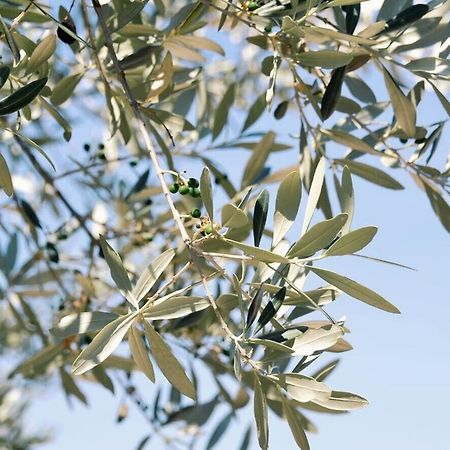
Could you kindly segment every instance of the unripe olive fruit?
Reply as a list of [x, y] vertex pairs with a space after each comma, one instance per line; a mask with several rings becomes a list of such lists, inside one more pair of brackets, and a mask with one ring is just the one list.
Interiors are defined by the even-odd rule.
[[258, 3], [254, 2], [250, 2], [248, 5], [248, 10], [251, 11], [255, 11], [259, 7]]
[[182, 195], [187, 195], [189, 193], [189, 189], [191, 189], [186, 185], [184, 185], [179, 188], [179, 193]]
[[179, 187], [178, 183], [174, 183], [169, 186], [169, 191], [174, 194], [178, 192], [179, 188]]
[[197, 198], [201, 196], [201, 193], [199, 188], [195, 187], [190, 187], [189, 190], [190, 195], [195, 198]]
[[213, 231], [213, 226], [210, 224], [206, 226], [204, 230], [205, 234], [208, 235], [212, 233], [213, 233], [214, 229]]
[[191, 211], [191, 216], [194, 218], [200, 218], [201, 216], [201, 211], [197, 208], [196, 208]]

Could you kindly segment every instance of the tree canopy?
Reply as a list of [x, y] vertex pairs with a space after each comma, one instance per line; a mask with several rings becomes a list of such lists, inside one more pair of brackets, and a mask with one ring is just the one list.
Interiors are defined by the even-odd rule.
[[[401, 170], [415, 181], [418, 195], [426, 195], [437, 220], [450, 232], [450, 166], [439, 146], [450, 110], [446, 92], [449, 80], [448, 1], [436, 0], [420, 5], [412, 1], [314, 0], [299, 1], [169, 0], [86, 0], [67, 2], [8, 0], [0, 3], [0, 205], [0, 349], [3, 361], [0, 394], [0, 448], [30, 448], [48, 436], [27, 436], [22, 427], [23, 406], [12, 409], [10, 398], [45, 379], [62, 389], [68, 398], [88, 404], [83, 381], [97, 383], [118, 396], [124, 393], [148, 420], [149, 429], [135, 445], [141, 450], [159, 438], [185, 448], [214, 447], [250, 403], [255, 416], [236, 447], [245, 450], [256, 440], [262, 450], [269, 448], [269, 411], [285, 420], [299, 449], [309, 449], [307, 433], [316, 431], [308, 412], [342, 413], [366, 406], [365, 397], [330, 386], [326, 381], [339, 362], [333, 355], [351, 350], [346, 323], [330, 314], [327, 306], [345, 296], [392, 314], [401, 312], [392, 302], [359, 281], [329, 268], [328, 261], [351, 255], [389, 264], [399, 264], [374, 258], [364, 250], [376, 236], [377, 226], [352, 227], [355, 209], [353, 176], [379, 186], [381, 196], [404, 187], [395, 177]], [[442, 118], [432, 123], [420, 113], [420, 105], [431, 98]], [[225, 413], [205, 439], [202, 432], [214, 410], [226, 404]], [[149, 396], [140, 391], [141, 373], [154, 385]], [[204, 378], [210, 380], [216, 391], [201, 389]], [[126, 418], [126, 404], [118, 411], [118, 422]]]

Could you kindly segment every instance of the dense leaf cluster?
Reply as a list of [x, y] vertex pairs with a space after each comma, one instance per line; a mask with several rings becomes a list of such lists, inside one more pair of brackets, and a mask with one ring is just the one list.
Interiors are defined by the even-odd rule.
[[[345, 295], [390, 313], [399, 313], [395, 305], [363, 284], [322, 266], [327, 258], [361, 254], [378, 232], [376, 226], [353, 227], [354, 206], [353, 175], [392, 191], [404, 188], [389, 169], [406, 171], [426, 195], [443, 226], [450, 232], [449, 184], [450, 166], [430, 167], [448, 118], [430, 124], [416, 112], [427, 91], [432, 92], [448, 117], [450, 105], [444, 93], [450, 72], [448, 60], [448, 2], [435, 0], [428, 4], [385, 0], [371, 23], [361, 20], [370, 2], [355, 0], [257, 1], [81, 0], [68, 9], [26, 0], [0, 4], [0, 124], [1, 250], [0, 305], [3, 335], [21, 337], [1, 340], [0, 349], [7, 354], [10, 381], [56, 379], [67, 396], [88, 404], [81, 381], [92, 380], [115, 394], [120, 388], [149, 420], [150, 431], [137, 446], [141, 450], [158, 437], [191, 448], [202, 440], [202, 429], [215, 410], [225, 413], [206, 440], [206, 448], [213, 448], [252, 399], [257, 440], [262, 450], [269, 447], [269, 411], [285, 419], [299, 448], [309, 449], [307, 433], [315, 430], [307, 411], [339, 413], [363, 407], [368, 402], [359, 395], [329, 387], [325, 382], [338, 363], [326, 356], [351, 350], [345, 324], [328, 313], [327, 305]], [[138, 372], [157, 384], [150, 399], [140, 394]], [[239, 449], [251, 448], [253, 424], [248, 426]], [[427, 49], [427, 57], [411, 57], [412, 50]], [[215, 391], [203, 389], [203, 379], [212, 379]], [[119, 407], [118, 422], [126, 418], [126, 404]], [[173, 428], [184, 429], [184, 440], [173, 434]], [[272, 163], [284, 153], [285, 164]]]

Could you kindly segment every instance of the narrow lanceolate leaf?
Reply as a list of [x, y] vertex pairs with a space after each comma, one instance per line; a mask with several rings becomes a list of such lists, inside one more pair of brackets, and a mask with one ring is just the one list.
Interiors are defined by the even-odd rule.
[[321, 106], [321, 112], [322, 120], [326, 120], [332, 115], [336, 108], [338, 101], [340, 97], [343, 83], [346, 71], [346, 66], [337, 68], [333, 73], [323, 96]]
[[93, 340], [80, 354], [73, 363], [72, 373], [76, 375], [80, 375], [91, 369], [103, 361], [119, 346], [136, 316], [136, 313], [132, 313], [125, 316], [120, 317], [107, 325], [97, 334]]
[[440, 194], [426, 184], [425, 185], [425, 191], [428, 197], [433, 210], [439, 219], [441, 223], [449, 233], [450, 231], [450, 207], [449, 205]]
[[380, 152], [376, 151], [374, 148], [364, 141], [345, 132], [338, 130], [328, 130], [322, 128], [321, 133], [329, 138], [334, 141], [340, 144], [348, 147], [355, 150], [371, 154], [380, 155]]
[[17, 44], [12, 33], [10, 31], [8, 27], [4, 21], [2, 15], [0, 14], [0, 27], [3, 31], [6, 42], [14, 57], [14, 61], [15, 61], [17, 65], [20, 61], [20, 52]]
[[283, 410], [296, 443], [301, 450], [310, 450], [309, 444], [298, 414], [293, 407], [291, 407], [287, 401], [283, 399]]
[[262, 450], [268, 450], [268, 439], [269, 435], [268, 420], [268, 412], [266, 399], [264, 395], [258, 374], [254, 372], [253, 374], [254, 382], [254, 413], [256, 424], [259, 445]]
[[302, 236], [294, 245], [290, 250], [287, 255], [290, 258], [296, 257], [305, 258], [313, 255], [318, 251], [325, 248], [332, 243], [346, 222], [348, 218], [347, 214], [340, 214], [333, 218], [317, 223]]
[[234, 228], [239, 228], [244, 227], [248, 225], [249, 221], [247, 214], [235, 205], [230, 203], [231, 204], [225, 204], [222, 209], [222, 218], [221, 222], [223, 227]]
[[145, 317], [154, 320], [173, 319], [183, 317], [192, 313], [204, 310], [210, 306], [208, 299], [202, 297], [188, 296], [173, 296], [169, 298], [161, 298], [154, 302], [147, 308], [145, 308]]
[[398, 29], [414, 22], [418, 20], [426, 14], [427, 14], [429, 10], [429, 6], [425, 4], [417, 4], [409, 7], [400, 12], [394, 17], [386, 21], [385, 31], [388, 32]]
[[337, 190], [339, 201], [341, 208], [342, 212], [347, 214], [348, 218], [346, 224], [343, 226], [342, 231], [343, 235], [349, 231], [353, 219], [354, 211], [354, 196], [353, 185], [349, 168], [346, 166], [343, 167], [342, 177], [341, 184]]
[[117, 286], [126, 296], [130, 297], [130, 299], [127, 298], [134, 307], [139, 308], [136, 300], [131, 298], [129, 294], [131, 290], [131, 283], [128, 276], [127, 272], [123, 265], [121, 258], [118, 254], [102, 236], [100, 236], [100, 244], [106, 261], [108, 265], [113, 279]]
[[31, 103], [44, 87], [46, 84], [48, 79], [46, 77], [41, 79], [34, 81], [22, 87], [9, 96], [0, 101], [0, 116], [10, 114], [16, 112], [30, 103]]
[[128, 341], [133, 358], [137, 365], [140, 370], [154, 383], [155, 381], [155, 376], [153, 366], [149, 357], [148, 351], [145, 345], [143, 337], [135, 327], [133, 326], [129, 327]]
[[311, 51], [307, 52], [299, 53], [294, 56], [296, 62], [303, 66], [312, 67], [319, 67], [333, 69], [347, 65], [353, 59], [353, 55], [349, 53], [345, 53], [337, 51], [327, 50], [320, 50], [318, 51]]
[[332, 391], [331, 396], [327, 399], [323, 400], [319, 399], [313, 400], [313, 404], [314, 403], [323, 407], [330, 410], [339, 411], [348, 411], [352, 410], [359, 409], [368, 405], [368, 401], [364, 398], [356, 394], [351, 393], [347, 392], [337, 391]]
[[267, 217], [269, 205], [269, 193], [265, 188], [259, 195], [256, 201], [254, 210], [253, 221], [253, 227], [254, 245], [258, 248], [265, 228]]
[[275, 134], [272, 132], [268, 132], [262, 139], [254, 148], [251, 156], [244, 170], [242, 182], [242, 187], [245, 187], [253, 183], [261, 173], [264, 167], [264, 165], [271, 150], [275, 140]]
[[9, 197], [11, 197], [13, 193], [13, 187], [11, 175], [8, 167], [6, 161], [2, 155], [0, 153], [0, 186]]
[[365, 179], [370, 182], [386, 188], [396, 190], [400, 190], [404, 189], [402, 185], [395, 179], [385, 172], [375, 167], [359, 162], [351, 160], [345, 159], [337, 159], [334, 161], [343, 166], [347, 166], [351, 173]]
[[335, 369], [339, 363], [340, 359], [336, 359], [327, 364], [312, 375], [312, 378], [316, 379], [318, 381], [322, 381], [326, 379]]
[[383, 68], [384, 81], [389, 94], [397, 122], [400, 127], [408, 138], [414, 138], [416, 133], [416, 110], [410, 99], [403, 93], [397, 83], [386, 69]]
[[77, 74], [65, 77], [60, 80], [53, 88], [51, 97], [51, 101], [54, 105], [58, 105], [62, 104], [70, 98], [73, 94], [75, 89], [82, 78], [83, 74], [78, 72]]
[[358, 229], [352, 231], [346, 234], [341, 237], [327, 249], [326, 254], [328, 256], [334, 256], [347, 255], [352, 254], [366, 247], [372, 240], [377, 232], [377, 227], [369, 226]]
[[59, 371], [61, 378], [63, 388], [67, 396], [73, 395], [79, 399], [83, 403], [87, 405], [88, 403], [86, 397], [76, 384], [73, 379], [71, 375], [67, 373], [63, 367], [60, 367]]
[[42, 226], [38, 217], [31, 205], [26, 201], [21, 199], [20, 204], [25, 215], [31, 224], [38, 228], [42, 228]]
[[273, 238], [272, 247], [275, 247], [288, 232], [296, 218], [300, 204], [301, 198], [301, 183], [300, 176], [298, 171], [293, 171], [282, 181], [277, 193], [276, 204], [276, 208], [274, 217]]
[[239, 450], [248, 450], [249, 444], [250, 446], [250, 442], [252, 430], [251, 424], [247, 429], [245, 433], [240, 448], [239, 446]]
[[210, 170], [206, 167], [204, 167], [200, 178], [200, 187], [202, 199], [203, 203], [208, 214], [212, 222], [213, 220], [213, 211], [214, 213], [213, 204], [212, 186], [211, 183]]
[[275, 262], [284, 263], [290, 263], [289, 259], [275, 253], [255, 247], [236, 241], [229, 239], [223, 239], [223, 241], [234, 247], [239, 249], [243, 251], [247, 255], [253, 257], [259, 261], [269, 263]]
[[272, 103], [275, 91], [276, 80], [279, 66], [281, 62], [281, 58], [278, 56], [274, 56], [273, 59], [273, 64], [272, 69], [269, 76], [269, 86], [266, 92], [266, 97], [265, 97], [268, 108], [270, 110]]
[[229, 413], [220, 421], [216, 428], [213, 432], [206, 446], [206, 450], [209, 450], [215, 447], [215, 446], [222, 437], [227, 430], [230, 424], [233, 417], [233, 413]]
[[248, 329], [254, 322], [256, 318], [259, 311], [264, 293], [264, 284], [262, 283], [259, 288], [254, 297], [249, 307], [246, 323], [246, 329]]
[[176, 252], [172, 249], [168, 249], [154, 260], [144, 271], [139, 278], [135, 286], [132, 290], [132, 294], [138, 303], [147, 293], [148, 293], [160, 276], [168, 266], [171, 262]]
[[325, 164], [326, 162], [323, 156], [318, 163], [316, 167], [310, 189], [308, 195], [308, 200], [305, 213], [304, 220], [301, 233], [303, 235], [309, 227], [321, 193], [325, 175]]
[[311, 272], [312, 271], [321, 278], [349, 295], [357, 299], [374, 307], [393, 313], [400, 313], [397, 307], [396, 307], [381, 296], [375, 292], [351, 279], [331, 271], [314, 267], [310, 267]]
[[27, 72], [31, 73], [37, 70], [39, 66], [48, 60], [52, 56], [55, 51], [56, 47], [56, 35], [52, 34], [43, 39], [35, 49], [29, 59], [27, 67]]
[[299, 336], [295, 338], [292, 348], [296, 356], [308, 356], [318, 351], [322, 351], [327, 349], [334, 345], [343, 335], [342, 329], [336, 325], [331, 325], [316, 329], [309, 329]]
[[450, 118], [450, 103], [446, 96], [441, 93], [436, 87], [434, 84], [430, 83], [436, 95], [441, 103], [447, 114]]
[[63, 352], [64, 348], [63, 342], [57, 345], [53, 344], [49, 344], [44, 348], [27, 359], [16, 367], [8, 376], [8, 378], [12, 378], [15, 374], [21, 373], [25, 375], [32, 375], [40, 372], [48, 366], [57, 356]]
[[232, 84], [225, 93], [216, 110], [212, 132], [214, 139], [218, 137], [227, 122], [229, 111], [234, 101], [236, 85]]
[[196, 397], [195, 387], [189, 379], [180, 363], [175, 357], [167, 344], [155, 329], [144, 319], [144, 324], [146, 336], [151, 348], [151, 352], [163, 374], [174, 387], [183, 394], [194, 400]]
[[244, 131], [257, 121], [264, 111], [266, 106], [265, 98], [265, 94], [261, 94], [255, 101], [250, 108], [246, 119], [242, 129], [242, 133]]
[[325, 384], [310, 377], [294, 373], [281, 374], [271, 375], [271, 378], [275, 380], [279, 385], [285, 389], [292, 398], [300, 402], [305, 403], [314, 400], [325, 400], [329, 398], [331, 394], [331, 388]]
[[24, 135], [10, 128], [3, 128], [7, 131], [13, 134], [18, 137], [23, 141], [30, 146], [31, 146], [37, 150], [46, 160], [56, 173], [56, 169], [53, 163], [48, 156], [44, 151], [36, 142]]
[[8, 78], [10, 74], [10, 70], [9, 66], [3, 65], [0, 68], [0, 89], [2, 88], [8, 79]]
[[61, 338], [66, 338], [75, 335], [87, 333], [97, 330], [104, 327], [114, 320], [118, 318], [118, 314], [107, 312], [101, 312], [86, 312], [68, 315], [62, 318], [54, 328], [50, 329], [50, 333], [54, 336]]
[[275, 295], [272, 300], [270, 300], [263, 310], [258, 320], [258, 325], [255, 331], [255, 334], [264, 327], [275, 315], [278, 311], [282, 305], [286, 295], [286, 287], [282, 287]]

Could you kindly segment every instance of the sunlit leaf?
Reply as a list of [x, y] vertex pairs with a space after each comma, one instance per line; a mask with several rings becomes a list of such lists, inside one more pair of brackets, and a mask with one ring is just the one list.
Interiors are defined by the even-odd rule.
[[369, 226], [367, 227], [360, 228], [346, 234], [341, 237], [326, 250], [326, 255], [331, 256], [335, 256], [352, 254], [364, 248], [371, 242], [377, 231], [377, 227]]
[[276, 206], [274, 218], [274, 231], [272, 244], [273, 248], [277, 245], [290, 229], [297, 215], [299, 209], [301, 197], [301, 181], [298, 171], [293, 171], [281, 183], [277, 193]]
[[155, 376], [153, 366], [150, 360], [146, 346], [142, 336], [137, 329], [133, 326], [129, 327], [128, 340], [130, 348], [133, 358], [136, 363], [138, 367], [150, 380], [150, 381], [155, 382]]
[[311, 270], [321, 278], [351, 296], [365, 303], [388, 312], [395, 313], [401, 312], [392, 304], [375, 292], [364, 286], [346, 277], [331, 271], [314, 267], [310, 267]]
[[259, 445], [262, 450], [268, 450], [268, 440], [269, 434], [268, 419], [268, 415], [267, 404], [258, 374], [254, 372], [253, 375], [254, 397], [254, 414], [256, 423], [258, 439]]
[[195, 400], [196, 394], [194, 386], [187, 376], [182, 366], [175, 357], [167, 344], [156, 330], [145, 320], [143, 321], [146, 335], [151, 348], [151, 352], [163, 374], [171, 384], [183, 394]]
[[132, 290], [132, 294], [138, 302], [148, 293], [160, 276], [168, 266], [171, 262], [175, 255], [175, 251], [172, 249], [168, 249], [160, 255], [153, 260], [150, 264], [143, 272], [136, 283], [136, 284]]
[[72, 373], [76, 375], [80, 375], [91, 369], [106, 359], [119, 345], [122, 341], [135, 318], [136, 313], [132, 313], [125, 316], [122, 316], [106, 325], [95, 337], [92, 341], [79, 355], [74, 361], [72, 369]]

